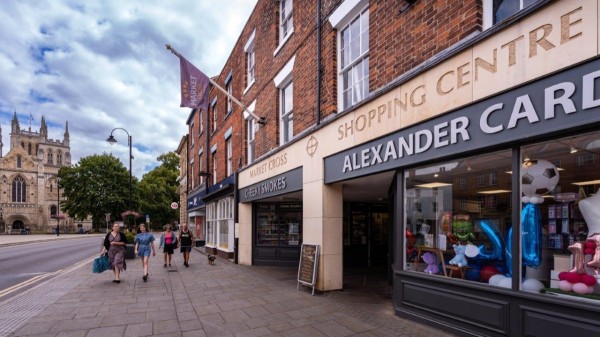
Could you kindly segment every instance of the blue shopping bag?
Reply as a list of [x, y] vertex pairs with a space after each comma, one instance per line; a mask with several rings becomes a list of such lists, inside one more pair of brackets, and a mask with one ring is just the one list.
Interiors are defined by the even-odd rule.
[[93, 273], [101, 273], [106, 270], [110, 269], [110, 262], [108, 257], [107, 254], [103, 254], [94, 260], [93, 265]]

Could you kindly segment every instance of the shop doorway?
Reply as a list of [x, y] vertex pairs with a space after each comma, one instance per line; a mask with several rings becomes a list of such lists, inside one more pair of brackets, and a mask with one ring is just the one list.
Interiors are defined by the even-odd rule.
[[344, 290], [373, 295], [377, 294], [376, 298], [391, 298], [391, 269], [393, 253], [393, 218], [392, 195], [389, 191], [394, 179], [394, 172], [389, 172], [343, 182], [343, 240]]

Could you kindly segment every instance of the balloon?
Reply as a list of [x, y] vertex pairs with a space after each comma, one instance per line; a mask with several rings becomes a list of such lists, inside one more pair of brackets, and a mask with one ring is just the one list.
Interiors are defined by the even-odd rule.
[[591, 261], [587, 262], [587, 266], [595, 269], [597, 274], [600, 270], [600, 234], [595, 234], [597, 235], [592, 236], [596, 243], [595, 253], [594, 254]]
[[505, 277], [507, 278], [501, 280], [498, 285], [498, 286], [506, 288], [511, 288], [512, 286], [512, 279], [508, 277]]
[[584, 261], [583, 246], [581, 242], [576, 242], [568, 247], [568, 250], [572, 252], [574, 261], [574, 267], [569, 271], [579, 274], [585, 273], [584, 266]]
[[490, 265], [486, 266], [484, 266], [480, 271], [481, 280], [484, 282], [488, 282], [491, 277], [499, 273], [498, 269], [494, 266]]
[[594, 286], [588, 286], [588, 290], [587, 294], [593, 294], [594, 292]]
[[476, 267], [472, 267], [474, 268], [468, 269], [465, 272], [465, 279], [473, 281], [479, 281], [480, 279], [480, 269]]
[[565, 280], [561, 280], [563, 281], [559, 281], [559, 289], [566, 292], [572, 291], [572, 284], [569, 282]]
[[521, 225], [522, 227], [522, 262], [524, 266], [537, 267], [541, 264], [541, 238], [542, 240], [540, 221], [541, 217], [540, 213], [539, 206], [532, 204], [526, 204], [522, 211]]
[[572, 289], [575, 293], [580, 294], [587, 294], [588, 290], [588, 286], [583, 283], [576, 283], [572, 285]]
[[544, 288], [544, 287], [543, 283], [538, 280], [531, 278], [529, 279], [525, 279], [522, 284], [522, 289], [526, 291], [535, 292], [540, 292], [540, 290]]
[[588, 286], [594, 286], [597, 282], [595, 277], [591, 275], [585, 274], [584, 273], [581, 277], [581, 282], [587, 285]]
[[[521, 171], [521, 189], [524, 195], [531, 197], [547, 193], [555, 188], [559, 181], [559, 172], [554, 164], [545, 160], [528, 160], [522, 164]], [[536, 201], [529, 201], [536, 204]]]
[[506, 278], [507, 277], [501, 274], [497, 274], [492, 276], [491, 276], [488, 283], [491, 285], [498, 286], [498, 285], [500, 282], [502, 280]]
[[508, 276], [512, 275], [512, 226], [508, 231], [506, 243], [505, 255], [506, 261], [505, 265], [507, 270], [506, 273]]
[[487, 236], [491, 245], [491, 250], [489, 253], [484, 244], [479, 246], [479, 258], [483, 260], [499, 260], [503, 259], [504, 248], [504, 244], [502, 236], [499, 232], [497, 228], [493, 223], [486, 219], [480, 221], [480, 226], [484, 235]]

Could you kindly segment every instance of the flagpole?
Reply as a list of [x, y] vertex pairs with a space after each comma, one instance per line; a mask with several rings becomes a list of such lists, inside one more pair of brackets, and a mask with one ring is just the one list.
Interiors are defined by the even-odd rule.
[[[233, 101], [241, 107], [255, 119], [256, 119], [258, 123], [262, 125], [266, 124], [265, 118], [263, 117], [259, 117], [251, 111], [244, 105], [232, 95], [223, 88], [209, 77], [208, 78], [209, 82]], [[181, 58], [181, 54], [178, 53], [171, 45], [167, 44], [166, 43], [166, 48], [179, 58]]]

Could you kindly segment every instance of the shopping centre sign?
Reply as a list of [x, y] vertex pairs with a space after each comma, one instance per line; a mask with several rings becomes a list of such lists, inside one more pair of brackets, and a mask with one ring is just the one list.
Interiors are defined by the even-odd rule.
[[428, 160], [445, 157], [458, 153], [535, 137], [570, 128], [600, 123], [600, 58], [595, 60], [471, 105], [440, 117], [402, 130], [381, 138], [325, 158], [325, 184], [405, 166]]

